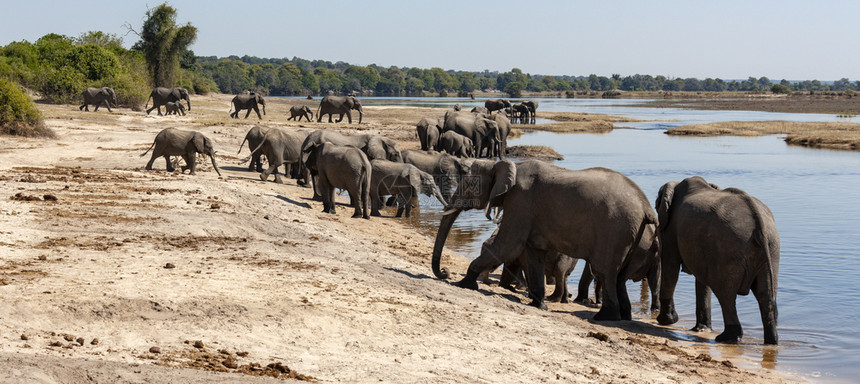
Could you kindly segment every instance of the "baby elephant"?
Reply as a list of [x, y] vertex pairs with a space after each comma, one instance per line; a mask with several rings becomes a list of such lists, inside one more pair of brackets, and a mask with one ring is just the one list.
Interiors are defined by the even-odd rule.
[[196, 157], [197, 153], [201, 153], [210, 157], [214, 168], [220, 177], [221, 175], [214, 156], [215, 152], [211, 141], [200, 132], [180, 130], [173, 128], [167, 128], [158, 133], [149, 149], [140, 156], [143, 157], [151, 150], [153, 150], [152, 156], [145, 168], [147, 170], [152, 170], [152, 165], [156, 158], [163, 156], [166, 161], [166, 167], [169, 172], [173, 172], [174, 168], [170, 161], [170, 156], [181, 156], [185, 161], [186, 165], [182, 167], [182, 172], [189, 168], [191, 175], [194, 175], [196, 170]]
[[286, 120], [291, 120], [295, 119], [300, 122], [303, 116], [309, 123], [313, 117], [313, 111], [307, 106], [291, 106], [289, 113], [290, 112], [291, 117]]
[[175, 115], [180, 114], [185, 117], [185, 109], [184, 105], [179, 102], [168, 102], [165, 104], [166, 114], [169, 115]]
[[372, 171], [370, 196], [372, 207], [371, 215], [380, 216], [379, 208], [382, 204], [381, 197], [391, 195], [395, 197], [398, 206], [396, 217], [401, 217], [405, 211], [406, 217], [411, 217], [412, 197], [420, 193], [435, 196], [443, 205], [447, 205], [439, 189], [436, 185], [432, 176], [411, 164], [388, 161], [387, 160], [378, 159], [371, 161]]
[[311, 174], [317, 177], [319, 189], [324, 204], [323, 213], [335, 213], [334, 190], [338, 188], [347, 190], [354, 207], [355, 211], [352, 217], [362, 217], [369, 220], [369, 201], [371, 169], [371, 165], [366, 155], [360, 149], [349, 146], [340, 146], [329, 143], [324, 143], [310, 146], [303, 151], [309, 154], [305, 163]]

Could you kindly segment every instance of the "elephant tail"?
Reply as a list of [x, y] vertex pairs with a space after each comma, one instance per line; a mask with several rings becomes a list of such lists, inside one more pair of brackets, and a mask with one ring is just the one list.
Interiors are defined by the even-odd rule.
[[153, 148], [156, 143], [156, 141], [154, 140], [152, 145], [142, 154], [139, 156], [142, 157], [146, 156], [147, 153]]
[[[317, 112], [317, 116], [318, 122], [321, 121], [321, 117], [320, 113], [322, 105], [322, 101], [318, 107]], [[312, 111], [311, 111], [312, 113], [314, 112]]]
[[[266, 140], [268, 133], [272, 130], [269, 130], [265, 132], [263, 137], [259, 145], [251, 151], [251, 155], [241, 160], [239, 164], [242, 164], [250, 160], [254, 153], [261, 149]], [[240, 147], [240, 152], [241, 150], [241, 145]], [[246, 139], [247, 141], [247, 136]], [[244, 145], [244, 140], [243, 143]]]
[[147, 99], [147, 100], [145, 104], [144, 110], [146, 110], [148, 106], [149, 101], [152, 99], [152, 94], [150, 94], [150, 95]]
[[[237, 152], [237, 156], [240, 152], [241, 154], [241, 150], [245, 143], [246, 142], [248, 141], [247, 136], [246, 136], [242, 143], [241, 142], [240, 147], [238, 151]], [[250, 145], [249, 143], [249, 147], [250, 149]], [[252, 152], [253, 154], [253, 151]]]

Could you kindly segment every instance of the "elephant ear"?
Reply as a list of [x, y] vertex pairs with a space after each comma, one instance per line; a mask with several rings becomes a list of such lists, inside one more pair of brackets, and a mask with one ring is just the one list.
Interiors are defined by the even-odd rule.
[[488, 201], [488, 208], [498, 206], [500, 206], [504, 198], [504, 194], [508, 192], [516, 183], [516, 166], [511, 160], [504, 160], [496, 163], [493, 167], [492, 172], [493, 174], [492, 185]]
[[669, 223], [675, 188], [678, 183], [673, 181], [665, 184], [660, 188], [655, 205], [658, 215], [658, 220], [659, 224], [658, 229], [659, 232], [664, 232], [667, 227], [668, 227]]
[[384, 143], [380, 137], [376, 136], [369, 139], [366, 146], [362, 149], [367, 155], [369, 160], [380, 159], [387, 159], [386, 153], [386, 147]]
[[196, 152], [201, 153], [205, 153], [205, 137], [201, 134], [198, 132], [194, 132], [192, 139], [193, 144], [196, 150]]

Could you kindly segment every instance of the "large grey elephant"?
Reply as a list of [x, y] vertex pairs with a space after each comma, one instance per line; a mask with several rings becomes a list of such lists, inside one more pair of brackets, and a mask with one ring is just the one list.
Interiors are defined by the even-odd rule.
[[260, 177], [265, 182], [270, 174], [275, 174], [275, 183], [284, 183], [278, 171], [278, 167], [284, 164], [285, 168], [284, 175], [290, 175], [298, 172], [299, 184], [307, 184], [308, 178], [308, 173], [307, 168], [300, 167], [302, 145], [308, 134], [307, 132], [290, 130], [275, 128], [270, 128], [264, 131], [261, 142], [257, 146], [252, 149], [251, 159], [254, 153], [258, 151], [265, 155], [268, 161], [269, 166], [266, 170], [261, 172]]
[[528, 123], [535, 124], [536, 120], [536, 110], [538, 106], [538, 102], [536, 101], [529, 100], [525, 100], [521, 102], [521, 104], [527, 107], [529, 114], [529, 119]]
[[416, 127], [417, 133], [422, 150], [438, 150], [438, 143], [442, 132], [443, 124], [443, 120], [440, 118], [427, 118], [425, 117], [420, 120]]
[[181, 114], [182, 116], [186, 116], [184, 105], [180, 102], [169, 102], [165, 104], [165, 115], [177, 115]]
[[446, 201], [450, 200], [461, 179], [468, 174], [471, 164], [470, 160], [461, 159], [448, 154], [434, 151], [424, 151], [412, 149], [402, 150], [403, 161], [413, 165], [419, 169], [433, 176], [435, 182]]
[[157, 134], [153, 143], [148, 150], [139, 156], [143, 157], [151, 150], [153, 151], [152, 156], [145, 168], [147, 170], [152, 170], [152, 166], [156, 158], [163, 156], [165, 158], [167, 171], [173, 172], [174, 168], [170, 161], [170, 156], [182, 156], [186, 163], [181, 170], [183, 174], [186, 169], [190, 170], [190, 174], [194, 176], [196, 169], [196, 158], [197, 153], [201, 153], [210, 157], [213, 167], [218, 175], [221, 176], [220, 172], [215, 159], [215, 151], [211, 141], [201, 133], [196, 131], [188, 131], [171, 128], [166, 128]]
[[262, 115], [266, 115], [266, 105], [265, 100], [261, 94], [254, 92], [247, 93], [235, 95], [231, 102], [231, 107], [230, 118], [238, 118], [238, 115], [241, 110], [247, 110], [246, 114], [244, 118], [247, 119], [252, 110], [257, 114], [259, 119], [263, 119], [260, 113], [260, 105], [262, 108]]
[[484, 115], [478, 114], [448, 111], [445, 115], [443, 131], [453, 131], [472, 139], [475, 156], [480, 157], [484, 148], [488, 148], [490, 153], [492, 153], [492, 149], [500, 140], [498, 124], [494, 120], [490, 120]]
[[500, 159], [505, 159], [507, 151], [507, 138], [511, 130], [511, 121], [505, 116], [500, 113], [494, 115], [493, 118], [497, 125], [499, 134], [499, 139], [490, 149], [488, 157], [497, 157]]
[[411, 217], [412, 203], [412, 198], [420, 193], [437, 198], [445, 206], [446, 202], [435, 182], [430, 174], [419, 169], [411, 164], [378, 159], [371, 161], [372, 170], [370, 196], [372, 216], [381, 216], [379, 210], [382, 204], [382, 196], [394, 196], [398, 207], [395, 217], [401, 217], [405, 213], [405, 217]]
[[711, 329], [711, 290], [718, 299], [722, 310], [725, 328], [716, 338], [716, 342], [738, 342], [744, 334], [738, 318], [735, 300], [737, 295], [747, 295], [751, 290], [758, 302], [766, 344], [777, 344], [777, 287], [780, 247], [779, 237], [772, 213], [761, 201], [736, 188], [720, 189], [697, 176], [679, 182], [669, 182], [662, 186], [655, 203], [660, 223], [658, 229], [661, 245], [662, 280], [660, 314], [657, 319], [662, 326], [678, 322], [673, 296], [681, 266], [696, 277], [696, 331]]
[[[309, 147], [328, 142], [338, 145], [347, 146], [358, 148], [364, 152], [370, 160], [379, 159], [384, 159], [397, 162], [402, 162], [402, 155], [399, 149], [396, 141], [377, 135], [365, 134], [346, 136], [337, 132], [326, 130], [317, 130], [308, 135], [302, 145], [302, 165], [307, 159], [307, 151]], [[321, 196], [315, 187], [314, 198], [317, 199]], [[315, 186], [316, 182], [315, 178], [312, 177]]]
[[304, 117], [308, 122], [312, 121], [313, 117], [313, 112], [310, 107], [306, 106], [291, 106], [289, 111], [291, 116], [286, 120], [292, 120], [296, 119], [296, 121], [300, 121]]
[[95, 105], [94, 111], [98, 111], [98, 109], [101, 105], [105, 105], [109, 112], [112, 112], [111, 107], [111, 103], [115, 108], [117, 105], [117, 101], [115, 91], [109, 87], [96, 88], [92, 87], [87, 87], [81, 94], [84, 103], [79, 108], [79, 110], [84, 110], [89, 111], [89, 105]]
[[[179, 102], [184, 99], [187, 103], [187, 111], [191, 110], [189, 94], [187, 90], [183, 88], [176, 88], [156, 87], [151, 93], [145, 105], [146, 113], [149, 114], [153, 109], [158, 109], [158, 115], [162, 117], [161, 106], [166, 104], [168, 102]], [[146, 109], [151, 98], [153, 103], [152, 108]]]
[[635, 257], [635, 250], [648, 224], [656, 224], [657, 216], [641, 189], [632, 180], [617, 172], [602, 167], [573, 171], [535, 160], [514, 163], [508, 160], [494, 161], [478, 159], [473, 162], [470, 173], [470, 183], [463, 183], [458, 187], [441, 220], [431, 261], [435, 277], [448, 278], [448, 269], [440, 269], [441, 252], [452, 226], [462, 210], [485, 209], [488, 219], [492, 209], [499, 207], [504, 211], [495, 240], [483, 246], [480, 256], [471, 262], [465, 276], [457, 285], [464, 288], [477, 289], [477, 278], [482, 272], [524, 256], [527, 260], [530, 305], [545, 309], [545, 259], [548, 251], [556, 251], [591, 262], [596, 279], [603, 284], [604, 302], [594, 320], [628, 320], [632, 318], [631, 307], [624, 282], [624, 276], [636, 275], [649, 269], [654, 260]]
[[506, 99], [487, 99], [485, 103], [484, 107], [490, 112], [501, 110], [505, 108], [511, 107], [511, 103]]
[[452, 131], [447, 131], [442, 133], [441, 137], [440, 137], [438, 146], [439, 150], [460, 158], [469, 158], [474, 157], [474, 145], [471, 139], [456, 132]]
[[359, 113], [359, 125], [362, 121], [363, 111], [360, 101], [354, 96], [350, 95], [351, 96], [325, 96], [321, 101], [317, 113], [317, 122], [321, 122], [323, 115], [328, 115], [328, 122], [332, 123], [332, 115], [337, 114], [339, 117], [336, 122], [340, 123], [343, 119], [343, 116], [346, 115], [348, 119], [348, 123], [352, 124], [351, 110], [357, 110]]
[[341, 146], [330, 143], [323, 143], [316, 145], [312, 145], [305, 149], [304, 153], [308, 155], [306, 164], [311, 173], [319, 179], [318, 184], [321, 191], [324, 208], [322, 212], [335, 213], [334, 190], [338, 188], [347, 190], [355, 210], [353, 217], [362, 217], [369, 220], [371, 166], [366, 154], [357, 148], [349, 146]]

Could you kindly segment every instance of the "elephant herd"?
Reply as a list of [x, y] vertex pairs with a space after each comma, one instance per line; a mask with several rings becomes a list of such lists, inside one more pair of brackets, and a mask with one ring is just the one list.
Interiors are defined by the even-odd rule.
[[[441, 266], [441, 254], [454, 223], [463, 211], [481, 209], [487, 218], [498, 223], [497, 231], [484, 242], [479, 256], [471, 262], [463, 278], [454, 284], [462, 288], [477, 289], [479, 277], [503, 265], [502, 284], [509, 285], [519, 278], [527, 288], [530, 305], [546, 309], [546, 300], [568, 302], [566, 281], [578, 258], [587, 262], [576, 301], [587, 300], [587, 286], [594, 279], [602, 304], [593, 318], [598, 321], [632, 320], [632, 308], [625, 282], [647, 279], [652, 290], [652, 309], [659, 309], [658, 324], [667, 325], [678, 321], [673, 295], [681, 270], [695, 276], [696, 318], [695, 331], [711, 330], [711, 293], [718, 297], [726, 329], [716, 337], [716, 342], [739, 342], [743, 335], [735, 303], [737, 296], [752, 293], [758, 302], [766, 344], [777, 344], [777, 285], [780, 245], [773, 214], [763, 202], [737, 188], [720, 188], [697, 176], [663, 184], [652, 207], [641, 188], [624, 174], [605, 168], [570, 170], [537, 160], [511, 161], [503, 156], [510, 122], [503, 113], [451, 111], [440, 117], [421, 119], [416, 128], [422, 149], [400, 150], [396, 141], [373, 134], [344, 135], [330, 130], [307, 131], [288, 128], [252, 127], [240, 145], [240, 153], [246, 140], [251, 151], [249, 171], [257, 171], [264, 182], [273, 174], [277, 183], [284, 183], [277, 169], [284, 164], [284, 174], [296, 179], [297, 184], [313, 188], [314, 198], [323, 201], [323, 212], [335, 213], [335, 188], [348, 191], [355, 218], [378, 216], [385, 205], [397, 206], [396, 217], [409, 216], [419, 193], [435, 197], [444, 207], [430, 262], [436, 278], [447, 279], [452, 274]], [[182, 156], [193, 175], [196, 153], [208, 154], [218, 172], [211, 141], [200, 133], [168, 129], [158, 133], [147, 169], [162, 155], [172, 172], [169, 156]], [[356, 108], [362, 116], [360, 103], [349, 95], [339, 103], [320, 107], [316, 115], [319, 122], [323, 114], [346, 114]], [[545, 290], [548, 277], [555, 281], [555, 292], [547, 297]], [[306, 116], [309, 111], [297, 109], [297, 115]], [[262, 155], [269, 163], [267, 168], [262, 167]]]

